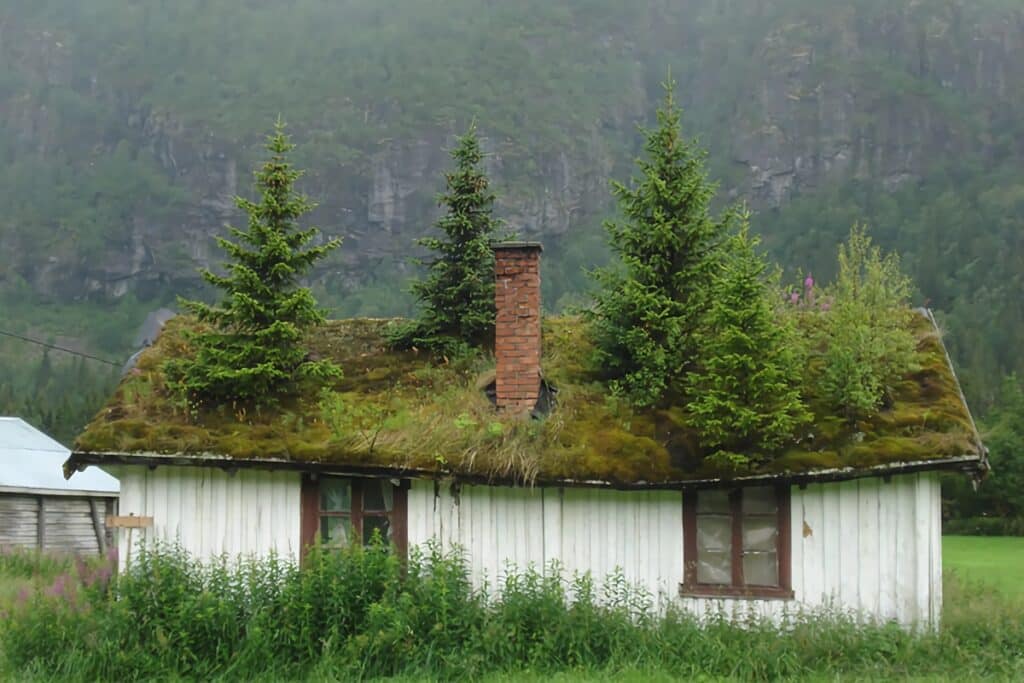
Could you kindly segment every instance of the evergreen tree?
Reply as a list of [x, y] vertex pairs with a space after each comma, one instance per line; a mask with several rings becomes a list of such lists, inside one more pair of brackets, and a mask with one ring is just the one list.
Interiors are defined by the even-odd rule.
[[471, 124], [465, 135], [460, 137], [451, 155], [455, 163], [455, 170], [446, 174], [447, 190], [438, 197], [438, 203], [447, 210], [435, 225], [441, 236], [420, 238], [417, 243], [435, 253], [432, 258], [416, 261], [427, 268], [426, 278], [413, 283], [411, 290], [423, 308], [418, 318], [395, 329], [391, 337], [392, 343], [399, 348], [418, 347], [449, 355], [457, 354], [490, 338], [495, 322], [494, 281], [494, 257], [491, 245], [497, 224], [492, 215], [495, 196], [489, 190], [489, 180], [482, 166], [483, 157], [475, 125]]
[[270, 158], [255, 174], [260, 199], [258, 203], [238, 197], [235, 204], [248, 215], [248, 230], [229, 228], [237, 242], [218, 237], [218, 242], [230, 258], [225, 277], [203, 270], [204, 279], [224, 293], [218, 306], [195, 301], [181, 301], [184, 307], [213, 328], [189, 336], [197, 351], [193, 358], [170, 361], [165, 365], [170, 383], [195, 405], [241, 402], [258, 405], [273, 403], [276, 396], [294, 390], [299, 379], [335, 377], [341, 371], [328, 361], [310, 360], [301, 343], [304, 331], [325, 320], [309, 289], [298, 285], [298, 279], [341, 242], [336, 239], [319, 246], [308, 246], [318, 233], [316, 228], [299, 229], [298, 219], [313, 207], [308, 198], [295, 192], [292, 186], [302, 174], [286, 158], [293, 146], [285, 135], [283, 122], [278, 122], [266, 145]]
[[638, 406], [654, 405], [664, 398], [666, 391], [684, 377], [695, 352], [693, 335], [709, 302], [709, 287], [715, 262], [737, 213], [735, 209], [726, 210], [719, 218], [712, 217], [708, 206], [717, 188], [708, 181], [704, 167], [707, 154], [682, 137], [679, 112], [673, 97], [673, 82], [665, 83], [666, 96], [663, 107], [657, 111], [657, 129], [645, 131], [647, 160], [637, 160], [641, 172], [631, 188], [616, 182], [612, 187], [625, 220], [606, 224], [611, 248], [621, 263], [594, 273], [600, 286], [590, 318], [597, 351], [596, 365], [609, 373], [612, 388]]
[[694, 337], [696, 345], [695, 367], [686, 374], [685, 385], [690, 423], [699, 433], [702, 446], [712, 460], [738, 467], [748, 466], [757, 455], [766, 456], [791, 440], [797, 427], [811, 418], [798, 393], [803, 369], [791, 317], [779, 315], [772, 292], [778, 291], [766, 277], [767, 263], [754, 251], [759, 240], [749, 237], [745, 227], [729, 240], [727, 252], [713, 281], [709, 306]]

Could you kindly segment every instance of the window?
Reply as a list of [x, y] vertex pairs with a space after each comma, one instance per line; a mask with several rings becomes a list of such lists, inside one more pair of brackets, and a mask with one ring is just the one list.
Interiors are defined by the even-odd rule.
[[685, 571], [680, 593], [693, 596], [792, 597], [790, 574], [790, 516], [788, 487], [752, 487], [732, 490], [704, 490], [684, 493], [684, 533]]
[[324, 475], [308, 475], [303, 479], [302, 499], [302, 536], [304, 547], [318, 541], [326, 546], [341, 547], [359, 538], [366, 545], [377, 531], [384, 541], [393, 543], [404, 557], [406, 543], [407, 485], [393, 483], [391, 479], [357, 478]]

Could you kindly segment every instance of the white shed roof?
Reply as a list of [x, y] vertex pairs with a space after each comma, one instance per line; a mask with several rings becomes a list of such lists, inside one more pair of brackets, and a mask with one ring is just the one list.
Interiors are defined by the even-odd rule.
[[86, 492], [117, 496], [120, 484], [117, 479], [94, 467], [89, 468], [77, 474], [69, 481], [64, 478], [62, 465], [71, 453], [67, 448], [18, 417], [0, 417], [0, 491], [10, 491], [18, 489], [28, 489], [62, 495]]

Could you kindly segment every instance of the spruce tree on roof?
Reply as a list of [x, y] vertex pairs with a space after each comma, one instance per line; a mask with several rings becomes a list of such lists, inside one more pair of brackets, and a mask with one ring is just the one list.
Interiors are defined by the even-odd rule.
[[195, 349], [194, 357], [167, 362], [165, 367], [170, 384], [196, 407], [236, 403], [258, 405], [273, 404], [279, 396], [293, 392], [303, 378], [327, 378], [341, 373], [331, 362], [310, 359], [301, 342], [305, 331], [325, 321], [309, 289], [299, 285], [299, 280], [319, 260], [341, 244], [338, 238], [317, 246], [309, 246], [319, 232], [316, 228], [299, 228], [298, 219], [314, 207], [307, 197], [294, 191], [294, 183], [303, 174], [288, 161], [287, 154], [292, 148], [280, 119], [265, 146], [271, 156], [255, 174], [258, 203], [238, 197], [235, 204], [248, 215], [248, 230], [228, 228], [237, 241], [216, 238], [230, 258], [223, 276], [204, 269], [202, 278], [224, 293], [220, 304], [212, 305], [197, 301], [181, 301], [182, 305], [210, 327], [189, 337]]
[[418, 318], [394, 329], [390, 339], [397, 348], [421, 348], [448, 355], [464, 352], [467, 348], [480, 345], [490, 338], [495, 325], [494, 256], [491, 244], [498, 221], [493, 216], [494, 194], [489, 191], [489, 180], [482, 166], [483, 156], [474, 122], [451, 153], [456, 169], [446, 174], [446, 191], [437, 198], [445, 213], [434, 225], [442, 235], [420, 238], [417, 243], [433, 252], [433, 257], [416, 261], [427, 268], [426, 278], [412, 283], [411, 290], [423, 308]]
[[645, 131], [646, 159], [636, 161], [641, 175], [630, 185], [612, 184], [624, 220], [606, 224], [611, 248], [620, 262], [595, 273], [599, 288], [590, 317], [596, 349], [596, 365], [610, 377], [612, 389], [640, 407], [662, 402], [670, 387], [678, 387], [695, 354], [693, 335], [708, 305], [712, 271], [738, 212], [730, 208], [716, 219], [708, 209], [716, 188], [705, 176], [705, 153], [681, 135], [680, 112], [673, 97], [673, 83], [669, 80], [663, 107], [657, 111], [658, 127]]
[[711, 301], [694, 336], [696, 352], [692, 369], [687, 372], [684, 382], [689, 422], [699, 433], [702, 447], [717, 464], [742, 468], [761, 458], [769, 456], [793, 439], [796, 429], [811, 419], [799, 393], [803, 364], [792, 318], [777, 312], [779, 288], [766, 276], [768, 265], [754, 250], [759, 240], [749, 237], [745, 227], [730, 239], [711, 284]]

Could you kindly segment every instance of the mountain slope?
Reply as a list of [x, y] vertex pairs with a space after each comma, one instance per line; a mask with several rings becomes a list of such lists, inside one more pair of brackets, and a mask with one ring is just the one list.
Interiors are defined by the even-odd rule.
[[318, 292], [335, 313], [407, 313], [410, 302], [393, 285], [414, 240], [432, 221], [449, 141], [475, 117], [484, 133], [502, 215], [513, 230], [548, 243], [545, 296], [553, 307], [572, 300], [586, 283], [580, 269], [605, 259], [599, 223], [612, 209], [606, 181], [627, 176], [638, 145], [635, 126], [648, 120], [669, 67], [687, 111], [686, 127], [710, 148], [711, 169], [727, 197], [748, 201], [757, 211], [755, 226], [783, 264], [828, 276], [836, 242], [855, 220], [867, 220], [884, 246], [900, 249], [925, 298], [946, 315], [972, 398], [988, 398], [987, 388], [1008, 369], [1024, 370], [1013, 341], [1023, 332], [1021, 239], [1024, 211], [1024, 10], [1010, 0], [855, 0], [699, 0], [620, 3], [603, 0], [508, 3], [486, 0], [409, 3], [396, 0], [238, 0], [227, 4], [200, 0], [42, 0], [0, 14], [0, 100], [0, 305], [18, 328], [81, 337], [84, 345], [122, 354], [130, 325], [101, 318], [113, 309], [126, 322], [199, 286], [195, 268], [218, 258], [210, 237], [236, 217], [230, 197], [246, 191], [262, 137], [279, 113], [290, 122], [307, 175], [303, 188], [321, 204], [313, 218], [328, 236], [345, 236], [344, 248], [317, 275]]

